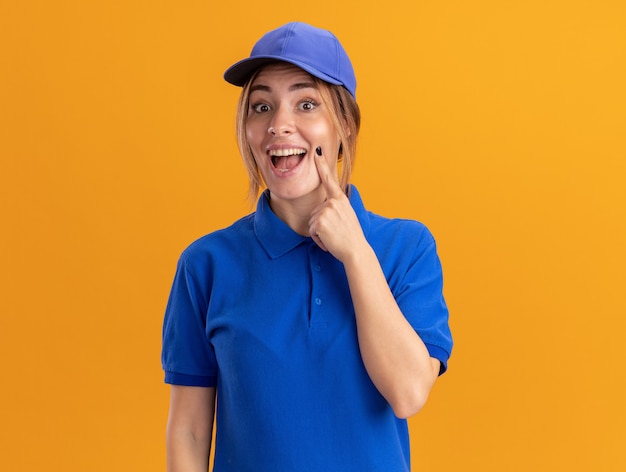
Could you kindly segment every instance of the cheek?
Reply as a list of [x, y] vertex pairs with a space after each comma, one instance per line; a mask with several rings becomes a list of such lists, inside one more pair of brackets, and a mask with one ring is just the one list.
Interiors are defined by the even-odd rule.
[[259, 139], [257, 137], [258, 135], [253, 124], [247, 123], [245, 129], [246, 138], [247, 138], [249, 144], [252, 145]]
[[[336, 148], [335, 151], [338, 151], [339, 144], [341, 139], [339, 135], [336, 131], [334, 126], [330, 123], [326, 122], [318, 122], [310, 125], [308, 129], [310, 137], [318, 142], [326, 144], [326, 148], [330, 145]], [[329, 148], [327, 151], [328, 152], [332, 151]]]
[[333, 134], [333, 127], [330, 123], [325, 120], [315, 120], [308, 124], [309, 131], [313, 134], [320, 136], [328, 136]]
[[262, 153], [261, 147], [262, 141], [262, 136], [258, 134], [258, 133], [254, 126], [247, 126], [245, 132], [248, 146], [252, 154], [257, 165], [259, 164], [258, 159]]
[[246, 143], [252, 155], [253, 160], [256, 167], [260, 169], [260, 164], [258, 156], [260, 152], [259, 147], [261, 142], [261, 138], [255, 128], [255, 126], [248, 123], [245, 128]]
[[257, 143], [261, 141], [265, 136], [267, 132], [268, 126], [265, 120], [260, 119], [258, 116], [251, 116], [253, 117], [248, 117], [245, 123], [245, 131], [247, 138], [251, 143], [253, 142]]

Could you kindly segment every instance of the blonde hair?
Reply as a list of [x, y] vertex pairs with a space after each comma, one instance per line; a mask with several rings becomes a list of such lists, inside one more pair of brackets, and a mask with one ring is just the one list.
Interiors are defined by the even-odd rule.
[[[340, 166], [340, 186], [347, 192], [356, 155], [356, 147], [358, 134], [360, 127], [360, 111], [357, 103], [353, 96], [343, 86], [330, 84], [322, 80], [312, 76], [324, 103], [330, 112], [331, 119], [340, 137], [340, 145], [338, 158]], [[247, 139], [246, 127], [249, 105], [250, 88], [260, 70], [259, 68], [251, 77], [243, 87], [237, 107], [236, 122], [236, 128], [238, 145], [249, 179], [248, 199], [252, 203], [258, 198], [259, 192], [266, 186], [254, 159], [253, 154]]]

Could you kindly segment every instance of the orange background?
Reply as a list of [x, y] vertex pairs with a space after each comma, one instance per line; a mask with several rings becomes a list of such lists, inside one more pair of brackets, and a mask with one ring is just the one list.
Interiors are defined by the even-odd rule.
[[0, 356], [2, 360], [0, 442], [0, 469], [10, 471], [164, 471], [164, 428], [169, 400], [159, 361], [162, 316], [178, 255], [189, 242], [246, 214], [246, 178], [236, 150], [233, 119], [238, 90], [222, 81], [223, 69], [246, 55], [260, 34], [291, 20], [303, 20], [335, 31], [351, 55], [359, 79], [358, 96], [364, 118], [355, 178], [368, 207], [381, 214], [419, 219], [429, 226], [438, 240], [456, 344], [448, 373], [440, 379], [426, 408], [411, 420], [414, 470], [464, 471], [626, 471], [625, 287], [626, 248], [626, 4], [622, 1], [390, 1], [377, 6], [328, 0], [314, 2], [108, 1], [26, 1], [4, 1], [0, 7], [0, 173], [2, 273], [0, 284]]

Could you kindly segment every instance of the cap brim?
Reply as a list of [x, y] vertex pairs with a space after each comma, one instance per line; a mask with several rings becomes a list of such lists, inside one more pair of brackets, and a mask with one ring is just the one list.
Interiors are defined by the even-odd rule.
[[292, 64], [302, 69], [313, 76], [332, 84], [337, 85], [344, 85], [343, 83], [307, 65], [297, 61], [289, 60], [279, 56], [271, 56], [257, 56], [239, 61], [226, 70], [224, 74], [224, 79], [231, 84], [238, 86], [243, 86], [252, 76], [260, 68], [268, 64], [276, 62], [283, 62]]

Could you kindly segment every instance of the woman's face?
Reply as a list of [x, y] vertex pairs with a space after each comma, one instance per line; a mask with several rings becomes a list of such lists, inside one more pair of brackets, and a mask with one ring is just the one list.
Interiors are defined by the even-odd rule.
[[325, 197], [315, 162], [315, 149], [320, 146], [330, 167], [336, 172], [340, 138], [331, 118], [329, 110], [323, 102], [316, 84], [310, 75], [298, 67], [288, 64], [274, 64], [265, 67], [259, 72], [251, 85], [248, 112], [246, 123], [246, 135], [256, 163], [273, 199], [281, 199], [293, 201], [304, 198], [312, 198], [318, 201]]

